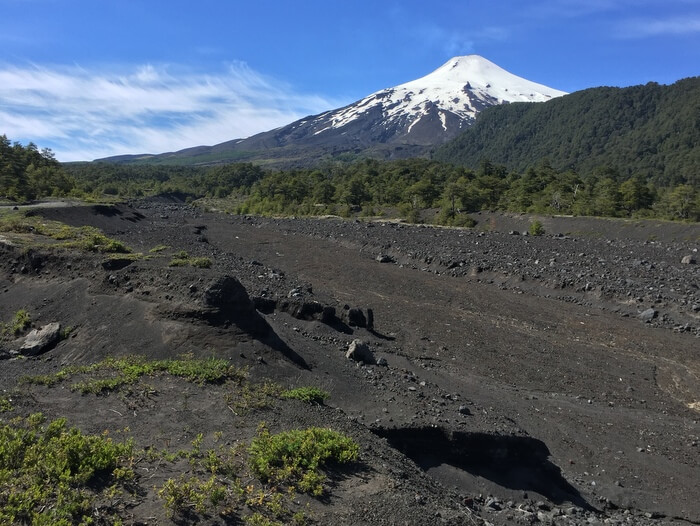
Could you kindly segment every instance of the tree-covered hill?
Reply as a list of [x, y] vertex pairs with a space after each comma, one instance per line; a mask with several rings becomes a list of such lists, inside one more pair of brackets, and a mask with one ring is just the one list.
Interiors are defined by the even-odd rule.
[[692, 77], [667, 86], [652, 83], [625, 88], [600, 87], [581, 91], [540, 104], [518, 103], [490, 108], [481, 114], [474, 125], [457, 138], [437, 150], [434, 155], [435, 159], [475, 168], [483, 158], [505, 166], [510, 170], [522, 171], [546, 158], [554, 169], [573, 170], [584, 176], [604, 167], [618, 175], [620, 181], [635, 177], [663, 186], [686, 184], [697, 186], [700, 181], [700, 77]]
[[53, 196], [67, 196], [75, 189], [75, 181], [66, 174], [59, 162], [55, 158], [50, 149], [40, 149], [33, 143], [24, 146], [16, 142], [12, 144], [6, 135], [0, 135], [0, 198], [7, 198], [21, 201]]

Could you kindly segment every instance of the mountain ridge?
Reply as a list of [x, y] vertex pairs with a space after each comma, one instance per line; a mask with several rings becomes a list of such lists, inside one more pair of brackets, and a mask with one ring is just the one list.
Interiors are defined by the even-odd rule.
[[622, 88], [600, 87], [579, 91], [541, 105], [514, 104], [492, 108], [482, 113], [475, 124], [458, 137], [436, 149], [432, 159], [475, 168], [483, 158], [502, 165], [509, 170], [522, 171], [546, 158], [557, 171], [571, 169], [580, 173], [591, 173], [604, 167], [617, 172], [623, 179], [636, 175], [664, 186], [686, 183], [697, 185], [700, 166], [700, 77], [690, 77], [666, 86], [652, 82], [642, 85]]
[[477, 115], [487, 107], [514, 102], [541, 102], [561, 96], [566, 93], [514, 75], [477, 54], [452, 58], [429, 74], [411, 81], [375, 92], [347, 106], [302, 118], [287, 125], [242, 139], [235, 139], [211, 146], [197, 146], [174, 152], [156, 155], [146, 154], [110, 157], [102, 160], [117, 162], [165, 162], [187, 158], [207, 164], [230, 160], [301, 159], [326, 155], [335, 156], [343, 153], [366, 154], [373, 157], [395, 158], [423, 155], [429, 150], [455, 137], [474, 122]]

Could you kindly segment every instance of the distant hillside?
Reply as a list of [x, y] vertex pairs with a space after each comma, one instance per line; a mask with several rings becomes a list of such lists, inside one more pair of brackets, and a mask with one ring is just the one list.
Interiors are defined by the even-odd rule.
[[689, 184], [696, 186], [700, 183], [700, 77], [693, 77], [665, 86], [654, 83], [626, 88], [600, 87], [577, 92], [539, 104], [525, 104], [517, 103], [489, 108], [481, 113], [475, 124], [458, 137], [435, 151], [433, 158], [475, 168], [483, 158], [504, 165], [511, 170], [522, 171], [545, 158], [557, 170], [573, 169], [581, 174], [589, 174], [604, 167], [618, 173], [621, 179], [639, 176], [662, 186]]

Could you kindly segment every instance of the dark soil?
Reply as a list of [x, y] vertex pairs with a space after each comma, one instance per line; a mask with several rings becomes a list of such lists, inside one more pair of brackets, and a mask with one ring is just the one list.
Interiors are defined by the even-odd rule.
[[[105, 256], [0, 244], [0, 320], [7, 321], [19, 308], [27, 308], [36, 327], [55, 321], [74, 328], [68, 338], [37, 358], [11, 357], [21, 341], [2, 341], [6, 359], [0, 361], [0, 388], [15, 398], [15, 415], [41, 411], [50, 417], [63, 416], [86, 432], [128, 430], [140, 447], [187, 444], [200, 432], [209, 440], [219, 431], [227, 442], [250, 441], [262, 420], [274, 431], [316, 425], [342, 430], [361, 443], [361, 460], [355, 467], [331, 473], [331, 490], [324, 498], [302, 498], [316, 524], [700, 524], [700, 265], [680, 263], [684, 256], [697, 257], [700, 226], [547, 218], [544, 237], [522, 236], [530, 217], [483, 215], [474, 230], [434, 228], [387, 222], [253, 218], [206, 213], [181, 203], [155, 199], [111, 207], [77, 206], [40, 209], [37, 214], [76, 226], [93, 225], [145, 255], [157, 245], [168, 245], [149, 259], [108, 261]], [[290, 387], [310, 384], [331, 392], [325, 406], [311, 407], [296, 401], [278, 401], [269, 407], [236, 415], [225, 403], [227, 386], [202, 387], [167, 377], [155, 378], [152, 391], [116, 396], [79, 395], [65, 388], [18, 385], [20, 375], [53, 373], [66, 365], [92, 363], [108, 356], [138, 354], [156, 358], [183, 355], [228, 357], [235, 365], [248, 367], [253, 381], [269, 379]], [[123, 514], [128, 524], [168, 524], [170, 520], [152, 490]], [[344, 358], [350, 341], [361, 338], [385, 365], [363, 365]], [[169, 260], [180, 250], [213, 260], [211, 268], [169, 267]], [[177, 464], [161, 467], [143, 487], [151, 488], [178, 474]], [[198, 517], [204, 524], [222, 524], [219, 518]]]

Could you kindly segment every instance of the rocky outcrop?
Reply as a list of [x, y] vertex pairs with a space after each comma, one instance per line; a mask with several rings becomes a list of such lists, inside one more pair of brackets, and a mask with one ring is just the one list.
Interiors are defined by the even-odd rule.
[[53, 348], [61, 340], [61, 325], [57, 321], [44, 326], [40, 329], [34, 329], [28, 334], [24, 342], [19, 349], [19, 353], [26, 356], [34, 356], [45, 353]]

